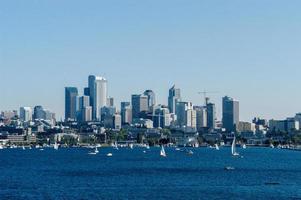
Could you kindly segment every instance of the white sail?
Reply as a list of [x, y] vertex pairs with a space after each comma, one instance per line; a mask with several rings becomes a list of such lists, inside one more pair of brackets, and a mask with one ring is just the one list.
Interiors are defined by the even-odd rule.
[[216, 150], [220, 150], [218, 144], [215, 144], [215, 146]]
[[160, 156], [165, 157], [167, 156], [163, 145], [160, 152]]
[[55, 142], [54, 147], [55, 150], [58, 150], [59, 146], [57, 143], [58, 142]]
[[234, 139], [233, 139], [231, 151], [233, 156], [239, 156], [239, 155], [236, 151], [236, 138], [234, 135]]

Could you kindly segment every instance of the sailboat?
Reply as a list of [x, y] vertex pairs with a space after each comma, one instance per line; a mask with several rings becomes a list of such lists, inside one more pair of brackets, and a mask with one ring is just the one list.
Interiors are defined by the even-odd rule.
[[217, 145], [219, 144], [215, 144], [215, 148], [216, 150], [220, 150], [219, 146]]
[[56, 141], [54, 145], [54, 150], [58, 150], [59, 146]]
[[133, 144], [129, 144], [130, 149], [133, 149]]
[[89, 153], [89, 155], [95, 155], [99, 153], [98, 148], [96, 146], [94, 151]]
[[231, 151], [233, 156], [240, 156], [239, 153], [236, 152], [236, 138], [234, 135], [234, 139], [233, 139]]
[[114, 149], [119, 150], [117, 142], [115, 142], [114, 145]]
[[160, 155], [162, 157], [167, 157], [163, 144], [161, 148]]

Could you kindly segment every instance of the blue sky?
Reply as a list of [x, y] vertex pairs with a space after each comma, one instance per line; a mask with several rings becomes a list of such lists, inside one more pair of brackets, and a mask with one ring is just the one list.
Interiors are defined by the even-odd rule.
[[218, 105], [218, 114], [221, 115], [221, 97], [227, 94], [240, 101], [241, 119], [250, 121], [255, 115], [270, 118], [282, 118], [293, 115], [301, 110], [301, 95], [299, 91], [301, 67], [301, 16], [300, 11], [301, 1], [295, 0], [209, 0], [205, 1], [199, 0], [118, 0], [103, 1], [95, 0], [84, 1], [68, 0], [2, 0], [0, 6], [0, 110], [17, 109], [21, 106], [33, 106], [39, 104], [56, 112], [60, 117], [64, 113], [64, 86], [77, 86], [81, 90], [87, 83], [87, 75], [92, 74], [105, 76], [109, 81], [109, 95], [115, 97], [116, 102], [123, 100], [129, 100], [132, 93], [140, 93], [149, 88], [155, 91], [160, 103], [166, 104], [168, 88], [175, 84], [182, 89], [183, 99], [198, 104], [203, 103], [203, 97], [198, 95], [198, 91], [208, 90], [220, 91], [212, 96], [212, 100]]

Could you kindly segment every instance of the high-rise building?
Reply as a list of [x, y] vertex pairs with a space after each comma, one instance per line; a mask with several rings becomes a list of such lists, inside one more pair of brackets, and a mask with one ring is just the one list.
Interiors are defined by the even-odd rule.
[[44, 108], [41, 106], [36, 106], [34, 107], [34, 111], [33, 118], [36, 119], [44, 119], [46, 118], [46, 114]]
[[109, 97], [108, 99], [107, 97], [107, 106], [113, 107], [114, 105], [114, 98], [113, 97]]
[[191, 102], [178, 102], [176, 107], [177, 123], [180, 127], [196, 127], [196, 113], [193, 109], [193, 106]]
[[[90, 107], [90, 97], [88, 96], [82, 96], [77, 99], [79, 99], [78, 102], [79, 100], [78, 106], [77, 117], [78, 121], [91, 121], [90, 117], [89, 114], [90, 110], [89, 110], [90, 108], [87, 109], [85, 108]], [[90, 120], [86, 120], [86, 119], [90, 119]]]
[[209, 101], [206, 105], [207, 115], [207, 126], [210, 130], [214, 130], [216, 127], [216, 108], [214, 103], [209, 103]]
[[169, 90], [168, 105], [170, 113], [176, 113], [176, 108], [177, 102], [180, 102], [181, 100], [181, 94], [180, 89], [175, 88], [175, 85]]
[[132, 95], [132, 118], [135, 119], [139, 119], [141, 115], [139, 115], [143, 112], [145, 112], [149, 110], [148, 103], [148, 97], [144, 95]]
[[86, 122], [92, 121], [92, 108], [91, 106], [87, 106], [83, 108], [82, 111], [81, 115], [82, 117], [81, 121]]
[[132, 109], [130, 103], [131, 102], [121, 102], [121, 113], [122, 125], [129, 124], [133, 123], [132, 122]]
[[148, 97], [148, 106], [149, 108], [153, 108], [156, 104], [156, 98], [155, 93], [151, 90], [146, 90], [144, 93], [144, 95]]
[[85, 87], [84, 90], [84, 96], [90, 96], [90, 88], [89, 87]]
[[236, 132], [237, 130], [237, 126], [239, 122], [239, 102], [227, 96], [223, 97], [223, 120], [222, 118], [223, 124], [223, 128], [224, 128], [229, 132]]
[[107, 81], [105, 78], [97, 76], [91, 75], [89, 76], [90, 100], [90, 105], [92, 106], [93, 112], [93, 119], [96, 120], [101, 120], [100, 112], [102, 107], [106, 106], [107, 104]]
[[206, 107], [200, 106], [194, 106], [194, 110], [196, 111], [196, 126], [198, 130], [200, 130], [207, 127], [207, 111]]
[[76, 120], [77, 107], [78, 89], [75, 87], [66, 87], [65, 90], [65, 120]]
[[32, 119], [32, 109], [29, 107], [21, 107], [20, 110], [20, 117], [21, 121], [26, 122], [31, 121]]
[[121, 116], [120, 114], [115, 114], [113, 117], [113, 128], [117, 130], [120, 130], [121, 128], [122, 123]]
[[171, 124], [171, 116], [168, 108], [160, 105], [161, 106], [156, 107], [154, 111], [153, 122], [154, 127], [158, 128], [158, 127], [162, 128], [169, 127]]

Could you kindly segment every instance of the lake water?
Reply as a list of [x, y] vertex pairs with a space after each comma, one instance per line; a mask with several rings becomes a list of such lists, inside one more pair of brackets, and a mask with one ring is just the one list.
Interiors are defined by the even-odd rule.
[[[169, 157], [163, 158], [159, 156], [160, 148], [152, 148], [148, 150], [141, 148], [116, 150], [109, 148], [101, 148], [99, 155], [88, 155], [89, 149], [78, 148], [56, 150], [46, 149], [42, 151], [36, 150], [8, 149], [0, 150], [0, 199], [301, 199], [301, 152], [266, 148], [258, 148], [238, 149], [243, 158], [233, 158], [230, 154], [230, 148], [223, 148], [219, 151], [207, 148], [193, 149], [195, 155], [189, 156], [183, 152], [175, 151], [174, 147], [165, 149]], [[225, 171], [226, 166], [234, 166], [235, 170]], [[113, 157], [105, 157], [108, 152], [113, 153]], [[144, 149], [148, 152], [143, 153]]]

